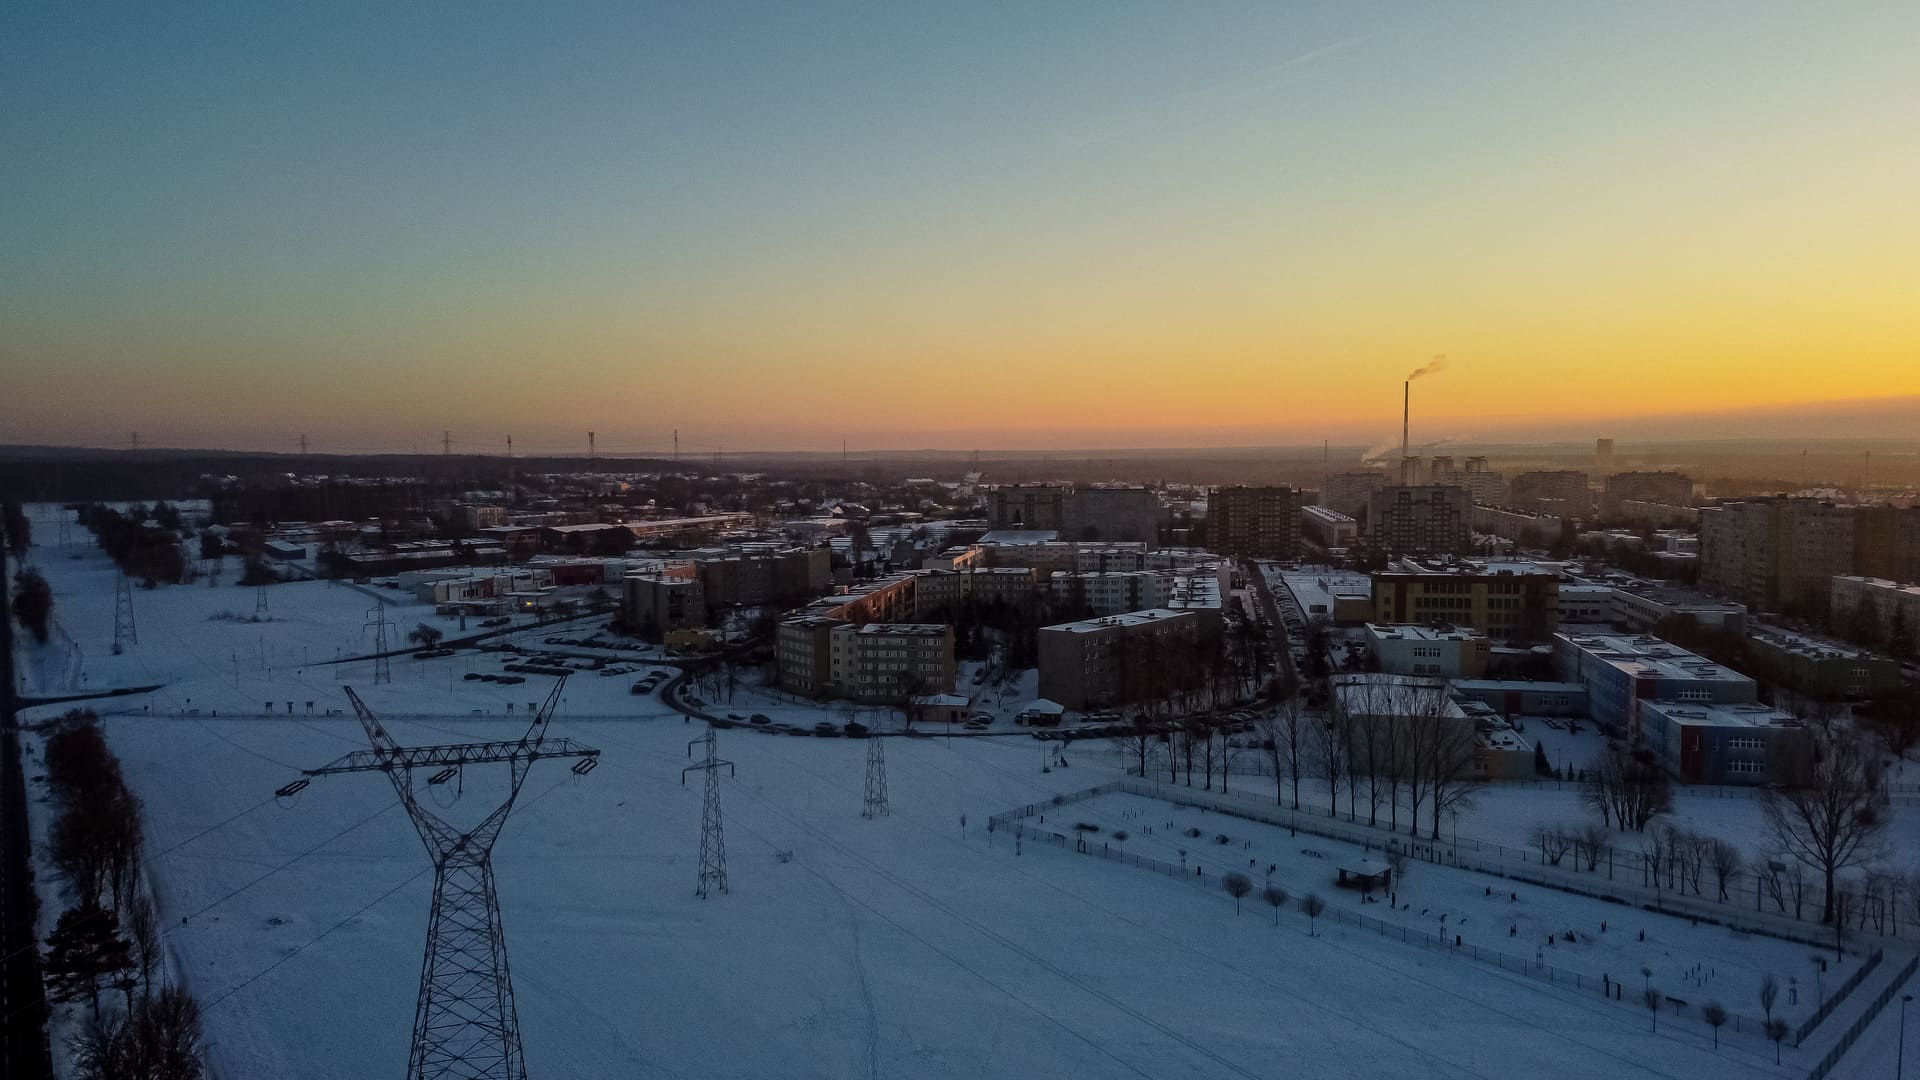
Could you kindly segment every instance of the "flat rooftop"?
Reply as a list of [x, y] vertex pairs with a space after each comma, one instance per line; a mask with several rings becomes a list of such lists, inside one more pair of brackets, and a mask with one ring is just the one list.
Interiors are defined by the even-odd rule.
[[1635, 634], [1560, 634], [1555, 635], [1557, 640], [1564, 641], [1593, 659], [1636, 674], [1665, 679], [1726, 682], [1751, 682], [1748, 677], [1655, 637]]
[[1801, 721], [1768, 705], [1756, 703], [1717, 703], [1683, 702], [1662, 699], [1642, 702], [1642, 709], [1654, 711], [1683, 726], [1767, 728], [1796, 728], [1804, 725]]
[[1386, 625], [1367, 623], [1365, 629], [1370, 636], [1383, 640], [1438, 641], [1466, 641], [1486, 638], [1483, 634], [1470, 628], [1454, 627], [1439, 627], [1408, 624], [1404, 625]]
[[1882, 658], [1880, 654], [1841, 642], [1798, 632], [1772, 625], [1750, 626], [1748, 632], [1750, 637], [1764, 641], [1788, 653], [1810, 659], [1827, 660], [1869, 660]]
[[1168, 608], [1156, 608], [1059, 624], [1041, 628], [1043, 632], [1050, 631], [1064, 633], [1086, 633], [1121, 627], [1131, 627], [1160, 622], [1169, 622], [1195, 616], [1192, 610], [1175, 610]]

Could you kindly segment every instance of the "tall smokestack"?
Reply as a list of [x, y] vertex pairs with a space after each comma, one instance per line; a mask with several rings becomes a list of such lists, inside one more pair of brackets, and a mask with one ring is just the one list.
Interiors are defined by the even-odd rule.
[[1410, 388], [1411, 378], [1403, 384], [1403, 451], [1402, 456], [1403, 462], [1410, 452], [1410, 445], [1408, 440], [1410, 407]]

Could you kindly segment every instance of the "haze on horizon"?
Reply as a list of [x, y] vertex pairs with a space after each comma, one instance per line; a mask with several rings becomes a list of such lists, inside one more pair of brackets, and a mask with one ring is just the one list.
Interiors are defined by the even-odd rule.
[[1825, 8], [1788, 4], [797, 5], [762, 9], [654, 5], [214, 7], [10, 5], [0, 17], [0, 443], [189, 446], [347, 451], [437, 449], [444, 428], [463, 452], [578, 452], [592, 428], [608, 453], [664, 452], [676, 427], [687, 451], [886, 446], [995, 447], [1372, 443], [1397, 435], [1401, 379], [1438, 353], [1451, 368], [1415, 384], [1414, 439], [1911, 435], [1920, 416], [1919, 4], [1887, 2]]

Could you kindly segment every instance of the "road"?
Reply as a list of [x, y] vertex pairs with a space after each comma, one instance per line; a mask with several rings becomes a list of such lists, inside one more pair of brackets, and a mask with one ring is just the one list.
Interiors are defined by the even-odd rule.
[[[15, 717], [12, 618], [9, 602], [0, 613], [0, 1076], [13, 1080], [49, 1080], [51, 1071], [45, 1028], [44, 990], [40, 974], [25, 785]], [[11, 571], [7, 554], [0, 549], [0, 581], [10, 581]], [[10, 589], [0, 589], [0, 598], [10, 599]]]
[[1271, 587], [1258, 562], [1250, 557], [1241, 561], [1243, 575], [1247, 578], [1260, 600], [1264, 616], [1268, 623], [1270, 639], [1278, 659], [1297, 680], [1299, 672], [1292, 656], [1290, 637], [1272, 592]]

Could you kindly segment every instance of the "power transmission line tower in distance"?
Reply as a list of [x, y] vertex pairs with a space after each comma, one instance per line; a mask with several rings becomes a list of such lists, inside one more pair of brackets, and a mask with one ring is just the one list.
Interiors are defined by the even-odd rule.
[[384, 604], [368, 610], [368, 621], [363, 624], [363, 631], [370, 626], [376, 630], [374, 669], [374, 681], [376, 685], [392, 682], [391, 665], [388, 649], [387, 628], [390, 622], [384, 614]]
[[[584, 776], [596, 766], [599, 751], [563, 738], [547, 739], [546, 731], [566, 680], [559, 680], [526, 733], [517, 741], [401, 748], [351, 688], [345, 690], [373, 748], [355, 752], [304, 774], [276, 791], [276, 798], [292, 798], [319, 776], [359, 772], [386, 772], [431, 857], [435, 871], [433, 897], [407, 1073], [408, 1080], [526, 1080], [525, 1067], [490, 853], [536, 758], [574, 757], [573, 773]], [[415, 768], [431, 770], [427, 785], [440, 785], [460, 775], [465, 766], [505, 762], [511, 769], [510, 789], [501, 805], [465, 833], [418, 803], [413, 777]]]
[[256, 590], [256, 608], [255, 612], [256, 618], [267, 615], [269, 607], [266, 585], [257, 585]]
[[862, 816], [869, 819], [879, 816], [890, 816], [887, 788], [886, 771], [882, 740], [877, 732], [869, 734], [869, 744], [866, 759], [866, 774]]
[[115, 655], [121, 654], [125, 645], [138, 643], [137, 630], [134, 617], [131, 582], [124, 574], [118, 574], [116, 581], [113, 651]]
[[701, 771], [705, 773], [699, 867], [696, 895], [703, 899], [709, 896], [711, 888], [716, 886], [722, 894], [728, 892], [723, 824], [719, 800], [718, 768], [727, 767], [729, 778], [735, 775], [734, 762], [717, 758], [714, 728], [709, 728], [704, 737], [688, 742], [688, 756], [692, 756], [694, 746], [704, 744], [705, 751], [702, 763], [682, 769], [682, 783], [684, 787], [687, 772]]

